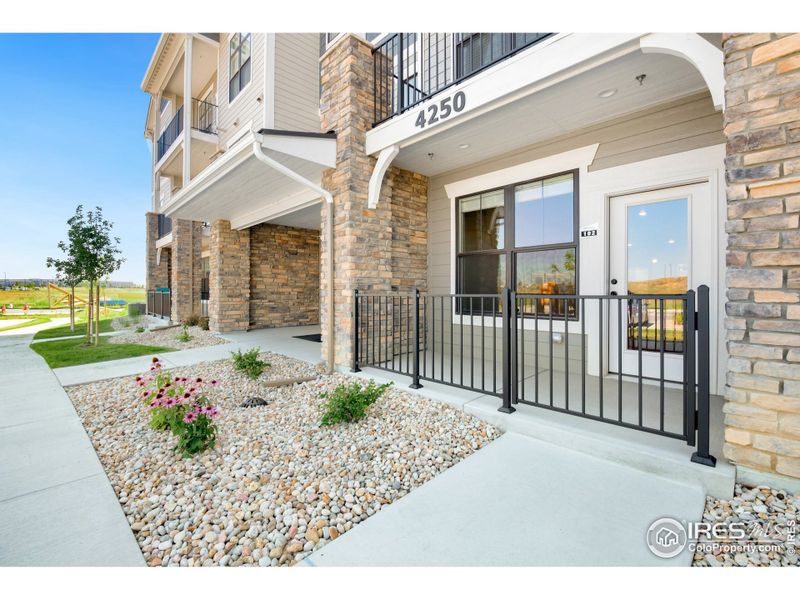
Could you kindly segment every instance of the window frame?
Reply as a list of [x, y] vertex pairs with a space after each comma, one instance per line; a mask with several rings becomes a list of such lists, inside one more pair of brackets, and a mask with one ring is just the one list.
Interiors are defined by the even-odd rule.
[[[575, 168], [487, 189], [459, 196], [454, 199], [455, 209], [454, 216], [455, 294], [462, 294], [461, 258], [466, 256], [485, 255], [505, 255], [505, 286], [516, 292], [517, 262], [517, 254], [550, 250], [575, 250], [575, 295], [579, 295], [580, 285], [580, 235], [579, 216], [580, 212], [579, 177], [580, 169]], [[515, 189], [520, 186], [543, 181], [565, 175], [572, 175], [573, 191], [573, 240], [568, 242], [516, 247], [516, 238]], [[460, 206], [461, 200], [503, 190], [504, 200], [504, 249], [475, 250], [461, 251], [462, 231]], [[577, 301], [574, 316], [566, 316], [569, 321], [578, 321], [580, 316]], [[559, 315], [558, 319], [563, 320], [563, 315]]]
[[[252, 80], [252, 62], [251, 64], [253, 50], [252, 41], [252, 32], [246, 33], [237, 32], [231, 35], [228, 41], [229, 54], [228, 61], [228, 100], [229, 104], [233, 103], [249, 85]], [[247, 61], [241, 62], [241, 50], [245, 37], [250, 44], [250, 49]], [[241, 73], [244, 68], [246, 63], [250, 64], [248, 80], [245, 85], [241, 85]], [[234, 53], [239, 54], [239, 66], [235, 73], [231, 73], [231, 69]], [[239, 88], [235, 95], [231, 96], [232, 90], [232, 84], [235, 79], [239, 79]], [[231, 50], [231, 42], [237, 34], [239, 37], [239, 42], [235, 50]]]

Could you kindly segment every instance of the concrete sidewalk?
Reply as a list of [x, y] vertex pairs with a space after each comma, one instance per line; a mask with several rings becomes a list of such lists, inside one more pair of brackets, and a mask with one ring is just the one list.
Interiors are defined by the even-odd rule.
[[0, 566], [144, 566], [143, 558], [114, 492], [88, 437], [68, 397], [43, 359], [29, 348], [31, 335], [18, 335], [0, 338], [0, 362], [4, 369], [3, 393], [0, 397], [0, 536]]
[[673, 559], [661, 559], [652, 554], [644, 541], [650, 523], [666, 515], [679, 520], [696, 521], [702, 517], [705, 495], [700, 486], [688, 486], [625, 466], [509, 432], [396, 502], [305, 559], [303, 566], [689, 566], [693, 555], [687, 549]]

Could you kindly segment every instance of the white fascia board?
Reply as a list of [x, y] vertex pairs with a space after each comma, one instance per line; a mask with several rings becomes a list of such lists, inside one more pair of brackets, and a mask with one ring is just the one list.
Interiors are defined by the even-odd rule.
[[270, 134], [259, 134], [262, 148], [266, 150], [273, 150], [330, 168], [336, 168], [336, 139], [311, 136]]
[[[402, 148], [520, 98], [531, 94], [590, 69], [640, 49], [639, 40], [644, 33], [563, 33], [554, 35], [466, 80], [460, 84], [443, 90], [404, 114], [396, 116], [366, 133], [366, 153], [372, 155], [389, 146], [398, 145]], [[466, 96], [465, 109], [457, 115], [435, 125], [420, 129], [415, 124], [420, 109], [444, 97], [451, 96], [462, 90]]]

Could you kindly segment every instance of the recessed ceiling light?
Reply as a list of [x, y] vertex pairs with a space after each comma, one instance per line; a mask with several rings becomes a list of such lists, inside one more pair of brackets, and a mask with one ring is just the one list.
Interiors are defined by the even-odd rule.
[[463, 143], [458, 146], [461, 149], [466, 149], [470, 147], [470, 144], [466, 143]]
[[598, 93], [598, 96], [602, 98], [608, 98], [616, 94], [618, 89], [614, 88], [610, 88], [602, 91]]
[[642, 209], [638, 212], [638, 215], [642, 217], [647, 216], [647, 214], [646, 210]]

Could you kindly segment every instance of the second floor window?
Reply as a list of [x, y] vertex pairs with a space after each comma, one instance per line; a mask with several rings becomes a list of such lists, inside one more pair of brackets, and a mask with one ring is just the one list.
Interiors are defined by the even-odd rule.
[[229, 101], [232, 101], [249, 82], [251, 77], [251, 33], [234, 33], [230, 40], [230, 58], [229, 71], [230, 75], [229, 86]]

